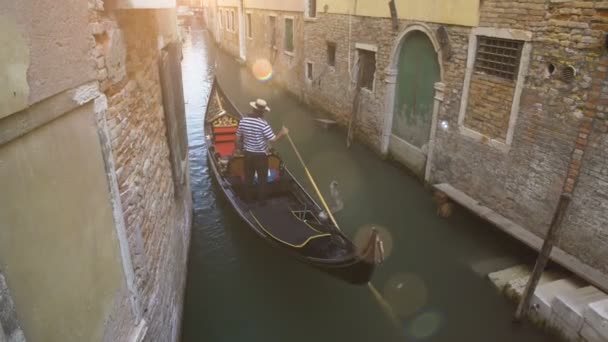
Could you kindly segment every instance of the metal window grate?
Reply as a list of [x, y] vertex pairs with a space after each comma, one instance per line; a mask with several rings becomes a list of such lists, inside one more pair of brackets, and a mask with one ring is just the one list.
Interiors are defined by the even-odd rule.
[[516, 80], [523, 46], [523, 41], [511, 40], [481, 36], [478, 39], [478, 46], [475, 67], [476, 72], [490, 75], [511, 80]]

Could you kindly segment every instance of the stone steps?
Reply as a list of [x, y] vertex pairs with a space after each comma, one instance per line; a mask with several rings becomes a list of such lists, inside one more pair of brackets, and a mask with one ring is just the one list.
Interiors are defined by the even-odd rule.
[[[542, 275], [531, 302], [532, 309], [530, 313], [532, 320], [540, 324], [551, 327], [560, 333], [566, 341], [589, 342], [608, 342], [608, 295], [594, 287], [590, 286], [579, 280], [557, 271], [549, 270]], [[531, 267], [524, 265], [517, 265], [512, 267], [488, 274], [488, 277], [500, 291], [504, 293], [510, 298], [519, 302], [522, 297], [531, 274]]]

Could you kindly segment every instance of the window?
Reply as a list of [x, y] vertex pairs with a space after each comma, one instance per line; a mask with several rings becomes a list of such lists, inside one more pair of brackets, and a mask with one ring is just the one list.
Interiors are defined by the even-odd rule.
[[477, 54], [475, 64], [475, 69], [476, 73], [486, 74], [510, 80], [516, 80], [518, 72], [523, 45], [523, 41], [511, 40], [491, 37], [479, 36], [478, 41]]
[[271, 47], [275, 47], [276, 49], [276, 17], [274, 16], [269, 16], [269, 20], [270, 38], [270, 43]]
[[247, 13], [246, 21], [247, 20], [246, 26], [246, 30], [247, 36], [248, 38], [252, 38], [252, 15], [251, 13]]
[[307, 80], [312, 81], [313, 79], [313, 63], [311, 62], [307, 62], [306, 65], [306, 76]]
[[375, 53], [376, 52], [362, 49], [357, 49], [359, 69], [357, 83], [358, 87], [374, 91], [374, 81], [376, 69], [376, 58]]
[[317, 11], [316, 10], [317, 1], [315, 0], [307, 0], [306, 15], [309, 18], [316, 18]]
[[293, 19], [289, 18], [285, 18], [285, 31], [284, 48], [286, 52], [292, 52], [294, 51], [293, 30]]
[[328, 42], [327, 45], [327, 62], [329, 66], [334, 67], [335, 67], [336, 59], [336, 47], [337, 47], [336, 43], [330, 42]]

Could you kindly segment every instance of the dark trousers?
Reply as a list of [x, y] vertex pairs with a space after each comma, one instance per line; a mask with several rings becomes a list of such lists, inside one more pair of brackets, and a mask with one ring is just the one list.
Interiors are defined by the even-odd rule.
[[254, 179], [254, 175], [256, 172], [258, 176], [257, 181], [257, 186], [258, 200], [263, 201], [266, 195], [266, 191], [268, 174], [268, 156], [264, 153], [257, 153], [245, 151], [244, 156], [245, 154], [245, 200], [250, 202], [253, 198], [252, 194], [255, 190]]

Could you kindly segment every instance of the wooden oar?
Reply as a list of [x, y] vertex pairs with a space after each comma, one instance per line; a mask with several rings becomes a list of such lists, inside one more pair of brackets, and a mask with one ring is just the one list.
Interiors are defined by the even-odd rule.
[[[339, 229], [340, 229], [324, 198], [306, 165], [292, 139], [288, 133], [287, 137], [295, 153], [303, 167], [308, 177], [328, 214], [329, 217], [334, 225]], [[380, 293], [373, 285], [370, 281], [367, 286], [380, 306], [395, 327], [401, 332], [401, 325], [399, 320], [397, 316], [393, 310], [391, 306], [383, 297]]]
[[289, 134], [286, 134], [287, 137], [295, 153], [303, 167], [313, 187], [321, 201], [325, 211], [328, 213], [328, 216], [336, 228], [340, 230], [339, 226], [325, 200], [317, 185], [312, 176], [303, 159], [294, 143]]

